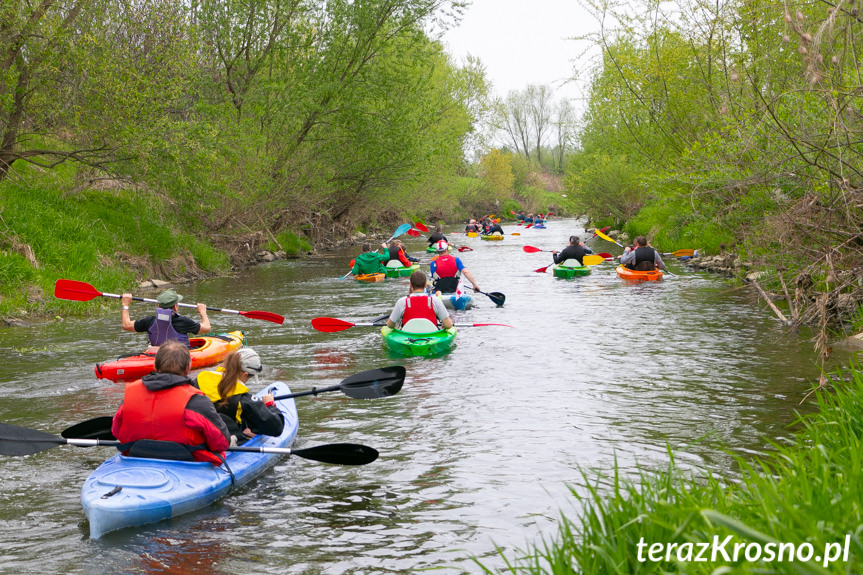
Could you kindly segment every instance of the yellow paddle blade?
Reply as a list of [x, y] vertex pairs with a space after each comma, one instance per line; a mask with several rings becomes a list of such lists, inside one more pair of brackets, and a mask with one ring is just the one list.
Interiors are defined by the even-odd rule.
[[673, 252], [673, 256], [678, 257], [693, 256], [695, 251], [696, 250], [690, 249], [683, 249]]
[[468, 232], [467, 235], [469, 237], [478, 237], [479, 234], [475, 232]]
[[596, 228], [595, 232], [599, 237], [605, 240], [609, 241], [613, 243], [617, 243], [617, 242], [605, 234], [601, 231], [597, 229]]
[[514, 232], [509, 235], [516, 236], [520, 236], [520, 233], [518, 232]]
[[606, 261], [606, 258], [598, 255], [585, 255], [582, 259], [583, 265], [597, 265], [602, 263]]

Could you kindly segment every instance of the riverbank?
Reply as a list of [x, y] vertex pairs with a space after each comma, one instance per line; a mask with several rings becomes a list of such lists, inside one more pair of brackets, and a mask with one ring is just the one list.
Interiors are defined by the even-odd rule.
[[860, 503], [863, 499], [863, 468], [859, 459], [863, 449], [863, 373], [857, 368], [829, 378], [834, 387], [817, 391], [818, 413], [798, 420], [796, 433], [788, 442], [770, 441], [764, 446], [773, 453], [752, 459], [735, 458], [741, 472], [739, 479], [681, 470], [672, 459], [665, 471], [645, 471], [635, 480], [624, 478], [616, 471], [605, 477], [582, 471], [587, 489], [571, 491], [585, 510], [573, 519], [562, 516], [558, 537], [535, 547], [533, 554], [510, 561], [512, 573], [731, 573], [855, 573], [863, 567], [863, 539], [861, 535]]

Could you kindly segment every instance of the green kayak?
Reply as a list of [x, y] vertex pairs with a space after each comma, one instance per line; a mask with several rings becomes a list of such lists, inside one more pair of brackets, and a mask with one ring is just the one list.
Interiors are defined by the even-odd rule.
[[570, 278], [590, 275], [591, 271], [589, 266], [579, 265], [566, 265], [569, 264], [577, 264], [577, 260], [572, 259], [564, 260], [564, 263], [553, 267], [553, 273], [554, 277], [563, 278]]
[[448, 352], [455, 344], [455, 338], [457, 331], [455, 327], [445, 330], [441, 330], [429, 333], [410, 333], [384, 326], [381, 330], [384, 343], [394, 353], [404, 356], [429, 356]]
[[403, 266], [399, 261], [399, 266], [395, 266], [391, 267], [387, 266], [386, 271], [386, 276], [389, 278], [408, 277], [414, 272], [419, 270], [419, 265], [420, 264], [416, 263], [410, 266]]

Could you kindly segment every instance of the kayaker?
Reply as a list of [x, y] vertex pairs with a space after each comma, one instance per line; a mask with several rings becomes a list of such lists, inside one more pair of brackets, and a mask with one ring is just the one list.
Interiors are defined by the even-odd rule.
[[477, 223], [475, 219], [470, 219], [470, 220], [465, 229], [465, 233], [481, 233], [482, 229], [481, 225]]
[[434, 232], [429, 236], [427, 240], [430, 247], [434, 246], [440, 241], [448, 241], [446, 237], [442, 234], [442, 226], [437, 225]]
[[527, 214], [529, 215], [522, 221], [526, 224], [533, 224], [534, 222], [534, 216], [531, 212], [531, 214]]
[[472, 275], [459, 258], [448, 254], [448, 245], [446, 241], [441, 241], [436, 244], [436, 248], [438, 255], [430, 264], [430, 272], [433, 279], [433, 286], [435, 291], [443, 293], [453, 293], [460, 291], [459, 286], [461, 275], [464, 274], [472, 284], [475, 291], [479, 291], [480, 287]]
[[170, 341], [161, 345], [155, 357], [155, 371], [139, 380], [126, 384], [123, 401], [113, 418], [112, 433], [122, 443], [118, 448], [126, 455], [137, 457], [149, 457], [190, 461], [204, 461], [219, 465], [224, 461], [223, 452], [230, 446], [230, 435], [226, 426], [213, 404], [203, 392], [194, 387], [188, 376], [191, 370], [191, 359], [188, 347], [179, 342]]
[[[413, 333], [422, 333], [439, 330], [438, 323], [444, 329], [452, 328], [453, 324], [448, 312], [440, 298], [429, 295], [425, 292], [428, 279], [423, 271], [414, 271], [410, 277], [410, 292], [408, 296], [399, 299], [396, 303], [392, 312], [387, 320], [386, 325], [391, 328], [397, 328]], [[420, 324], [425, 324], [430, 329], [420, 329]], [[433, 328], [426, 322], [432, 322]]]
[[280, 410], [275, 406], [273, 394], [265, 394], [259, 400], [255, 400], [246, 385], [251, 376], [257, 376], [263, 369], [259, 354], [251, 348], [246, 347], [230, 353], [216, 370], [209, 370], [199, 373], [193, 383], [214, 403], [217, 411], [222, 417], [231, 435], [237, 438], [237, 442], [241, 444], [258, 434], [273, 436], [279, 436], [284, 428], [284, 418]]
[[[390, 258], [389, 252], [383, 254], [376, 251], [371, 251], [371, 247], [369, 242], [362, 243], [362, 253], [356, 257], [351, 272], [354, 276], [365, 274], [382, 273], [387, 273], [384, 265]], [[381, 248], [388, 250], [386, 243], [382, 243]]]
[[504, 236], [504, 232], [502, 228], [499, 223], [495, 222], [490, 222], [490, 223], [484, 235], [491, 235], [497, 233]]
[[121, 316], [122, 328], [127, 331], [142, 332], [148, 332], [150, 346], [157, 347], [168, 341], [179, 341], [189, 347], [189, 334], [203, 335], [211, 331], [211, 327], [205, 304], [197, 303], [197, 310], [201, 317], [200, 323], [179, 314], [178, 309], [178, 304], [183, 298], [173, 290], [169, 289], [161, 293], [157, 299], [158, 306], [156, 314], [132, 322], [130, 318], [129, 309], [133, 297], [131, 293], [124, 293], [121, 297]]
[[579, 236], [571, 236], [569, 239], [569, 245], [561, 251], [552, 250], [553, 258], [555, 264], [560, 264], [569, 259], [574, 259], [578, 261], [579, 265], [583, 265], [583, 255], [592, 254], [592, 250], [584, 245], [580, 240]]
[[404, 267], [409, 267], [420, 260], [417, 258], [413, 258], [407, 255], [403, 247], [401, 240], [395, 238], [391, 243], [388, 249], [388, 258], [387, 263], [394, 260], [400, 261]]
[[634, 248], [630, 247], [626, 247], [620, 258], [620, 263], [625, 267], [629, 269], [640, 271], [665, 270], [665, 265], [658, 251], [648, 245], [646, 236], [637, 236], [634, 241]]

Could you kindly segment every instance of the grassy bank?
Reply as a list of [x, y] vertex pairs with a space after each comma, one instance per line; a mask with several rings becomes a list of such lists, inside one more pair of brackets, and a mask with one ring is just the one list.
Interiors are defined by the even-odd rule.
[[[799, 420], [800, 430], [789, 445], [776, 445], [774, 454], [750, 461], [738, 459], [742, 477], [733, 481], [711, 475], [697, 477], [679, 470], [672, 461], [665, 472], [643, 473], [635, 482], [616, 475], [601, 477], [585, 472], [586, 494], [572, 491], [584, 510], [576, 519], [561, 517], [559, 534], [551, 541], [543, 541], [522, 557], [508, 560], [511, 573], [633, 573], [700, 573], [717, 575], [736, 573], [860, 573], [863, 565], [863, 399], [863, 372], [856, 368], [832, 378], [837, 390], [819, 394], [819, 413]], [[696, 561], [702, 545], [709, 544], [702, 561]]]
[[[161, 195], [133, 189], [71, 191], [71, 175], [55, 171], [50, 178], [26, 178], [0, 183], [0, 316], [61, 315], [89, 308], [93, 305], [58, 300], [53, 297], [53, 285], [58, 278], [75, 279], [91, 283], [100, 291], [118, 293], [134, 287], [140, 279], [151, 278], [174, 280], [226, 273], [231, 266], [227, 249], [211, 244], [198, 215], [181, 213]], [[276, 236], [282, 249], [299, 253], [310, 248], [293, 233], [282, 232]]]

